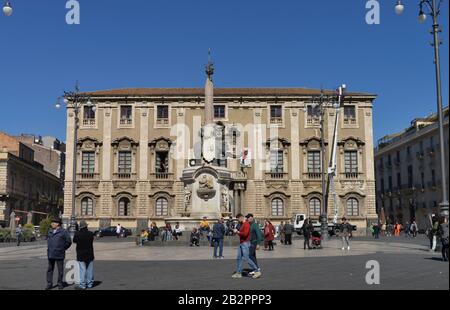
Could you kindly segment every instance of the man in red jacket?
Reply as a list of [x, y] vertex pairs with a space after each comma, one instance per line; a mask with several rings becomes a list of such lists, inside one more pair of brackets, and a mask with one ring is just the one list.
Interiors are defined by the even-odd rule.
[[[249, 258], [250, 240], [250, 225], [244, 218], [243, 214], [239, 214], [236, 216], [240, 224], [240, 230], [234, 229], [234, 233], [239, 235], [240, 240], [240, 244], [238, 249], [237, 258], [237, 266], [236, 271], [231, 278], [242, 278], [242, 265], [244, 260], [248, 262], [249, 265], [252, 270], [258, 270], [258, 268], [254, 262]], [[258, 278], [261, 276], [258, 274]]]

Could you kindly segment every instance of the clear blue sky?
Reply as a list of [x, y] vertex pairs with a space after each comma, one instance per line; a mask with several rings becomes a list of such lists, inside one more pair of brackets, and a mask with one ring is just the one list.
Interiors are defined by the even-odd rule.
[[[345, 81], [351, 91], [364, 91], [379, 94], [374, 113], [375, 139], [408, 126], [410, 120], [436, 110], [435, 80], [432, 49], [429, 43], [432, 38], [428, 32], [431, 24], [422, 25], [417, 22], [418, 0], [408, 0], [405, 14], [399, 18], [393, 11], [394, 0], [381, 0], [381, 25], [370, 26], [365, 23], [365, 0], [313, 0], [150, 0], [81, 0], [81, 26], [65, 25], [65, 0], [12, 0], [15, 11], [12, 17], [0, 16], [1, 39], [0, 44], [1, 67], [0, 72], [0, 129], [13, 134], [26, 133], [53, 135], [65, 141], [65, 114], [54, 110], [55, 99], [65, 90], [70, 90], [78, 79], [82, 90], [91, 90], [130, 87], [202, 87], [204, 83], [204, 64], [207, 58], [207, 51], [211, 46], [216, 64], [215, 84], [219, 87], [289, 87], [334, 88]], [[441, 19], [443, 30], [442, 60], [444, 104], [448, 104], [448, 3], [446, 1]]]

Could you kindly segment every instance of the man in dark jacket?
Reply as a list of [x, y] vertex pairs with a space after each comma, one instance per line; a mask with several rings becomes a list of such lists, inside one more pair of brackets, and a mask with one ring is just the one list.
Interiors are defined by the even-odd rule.
[[48, 259], [47, 282], [47, 290], [53, 288], [53, 275], [55, 264], [57, 265], [58, 273], [58, 287], [61, 291], [64, 287], [63, 282], [65, 253], [67, 249], [71, 246], [71, 238], [68, 232], [61, 227], [62, 223], [61, 219], [53, 219], [51, 225], [51, 229], [48, 234], [48, 249], [47, 253]]
[[284, 230], [285, 240], [285, 245], [292, 245], [292, 236], [294, 229], [293, 225], [288, 221], [284, 226]]
[[78, 289], [84, 290], [87, 288], [92, 288], [94, 281], [94, 271], [93, 267], [94, 255], [93, 243], [94, 239], [94, 234], [88, 230], [88, 226], [86, 222], [82, 220], [79, 225], [79, 231], [76, 232], [74, 237], [73, 242], [76, 243], [77, 260], [79, 264], [80, 274], [80, 282], [79, 287], [75, 288]]
[[442, 257], [443, 261], [448, 261], [449, 259], [449, 229], [448, 218], [444, 217], [443, 221], [444, 222], [440, 224], [439, 230], [439, 234], [441, 238], [442, 246]]
[[311, 237], [311, 234], [314, 228], [313, 227], [309, 219], [306, 219], [304, 223], [302, 228], [302, 232], [304, 237], [304, 248], [306, 251], [306, 248], [311, 249], [310, 241]]
[[264, 237], [261, 230], [261, 229], [254, 219], [253, 213], [252, 215], [251, 213], [246, 216], [247, 220], [250, 225], [250, 242], [249, 255], [249, 259], [252, 260], [257, 267], [257, 269], [250, 272], [249, 275], [253, 277], [253, 278], [257, 278], [261, 276], [261, 270], [258, 264], [256, 255], [256, 251], [259, 250], [259, 246], [262, 241], [263, 243]]
[[[214, 224], [213, 229], [213, 233], [212, 240], [214, 247], [214, 256], [212, 257], [216, 258], [223, 259], [223, 247], [224, 245], [225, 227], [223, 218], [220, 218], [217, 223]], [[219, 249], [219, 255], [217, 255], [217, 249]]]

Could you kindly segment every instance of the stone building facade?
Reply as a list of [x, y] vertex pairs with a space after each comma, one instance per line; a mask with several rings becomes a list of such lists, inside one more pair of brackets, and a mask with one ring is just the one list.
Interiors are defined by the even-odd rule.
[[[378, 208], [391, 223], [399, 222], [403, 224], [416, 220], [420, 229], [425, 229], [430, 226], [430, 215], [439, 213], [439, 205], [442, 201], [442, 193], [441, 184], [442, 180], [440, 160], [439, 133], [436, 114], [425, 118], [419, 118], [412, 121], [410, 127], [398, 133], [387, 136], [379, 140], [375, 155], [377, 186]], [[449, 116], [447, 107], [444, 111], [444, 125], [446, 157], [447, 165], [449, 161]], [[449, 176], [447, 171], [446, 177], [448, 183]]]
[[[64, 218], [71, 216], [72, 162], [75, 155], [77, 162], [76, 203], [76, 217], [86, 219], [92, 228], [118, 224], [134, 229], [148, 226], [153, 221], [160, 223], [189, 216], [187, 205], [196, 192], [186, 186], [187, 179], [196, 177], [195, 167], [211, 170], [211, 174], [226, 181], [227, 186], [220, 194], [226, 202], [223, 215], [252, 212], [258, 218], [268, 218], [275, 222], [291, 219], [294, 214], [301, 213], [318, 220], [321, 205], [320, 126], [316, 109], [313, 104], [313, 97], [320, 95], [320, 90], [296, 88], [254, 88], [214, 89], [213, 122], [223, 128], [225, 151], [206, 167], [201, 161], [201, 129], [205, 124], [205, 89], [162, 89], [146, 88], [108, 90], [88, 93], [97, 107], [83, 106], [79, 110], [78, 141], [73, 141], [74, 121], [74, 106], [69, 102], [67, 112], [67, 160], [65, 190]], [[368, 222], [376, 220], [375, 174], [373, 156], [372, 108], [376, 95], [362, 93], [348, 93], [339, 123], [336, 188], [340, 216], [346, 216], [364, 232]], [[327, 166], [333, 137], [335, 117], [334, 108], [325, 112], [325, 135]], [[73, 155], [74, 142], [78, 151]], [[332, 208], [331, 198], [328, 205]]]
[[34, 151], [30, 146], [20, 142], [17, 138], [11, 136], [4, 133], [0, 132], [0, 226], [8, 226], [10, 222], [10, 216], [13, 211], [16, 216], [20, 218], [19, 222], [23, 224], [28, 223], [38, 225], [40, 221], [48, 216], [54, 215], [58, 216], [63, 210], [63, 185], [60, 178], [44, 170], [44, 166], [35, 160], [34, 155]]

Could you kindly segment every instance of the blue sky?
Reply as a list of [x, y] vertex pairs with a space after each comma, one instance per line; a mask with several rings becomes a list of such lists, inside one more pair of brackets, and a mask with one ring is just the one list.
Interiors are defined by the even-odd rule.
[[[334, 88], [345, 81], [350, 91], [363, 91], [379, 94], [374, 111], [375, 139], [408, 126], [412, 118], [426, 115], [436, 110], [435, 78], [429, 21], [424, 25], [417, 23], [418, 0], [407, 0], [405, 14], [399, 17], [394, 14], [393, 6], [396, 0], [381, 0], [381, 24], [369, 26], [365, 22], [365, 0], [314, 0], [221, 0], [81, 0], [81, 25], [71, 27], [65, 23], [65, 0], [11, 0], [15, 11], [12, 17], [0, 16], [1, 39], [0, 44], [1, 67], [0, 72], [0, 129], [13, 134], [30, 133], [56, 136], [65, 141], [65, 113], [53, 109], [56, 98], [66, 90], [71, 90], [78, 79], [82, 90], [91, 90], [130, 87], [202, 87], [204, 83], [203, 66], [207, 59], [207, 49], [212, 47], [216, 68], [215, 82], [217, 87], [289, 87]], [[444, 104], [448, 104], [448, 4], [446, 1], [441, 19], [443, 30], [442, 60]]]

